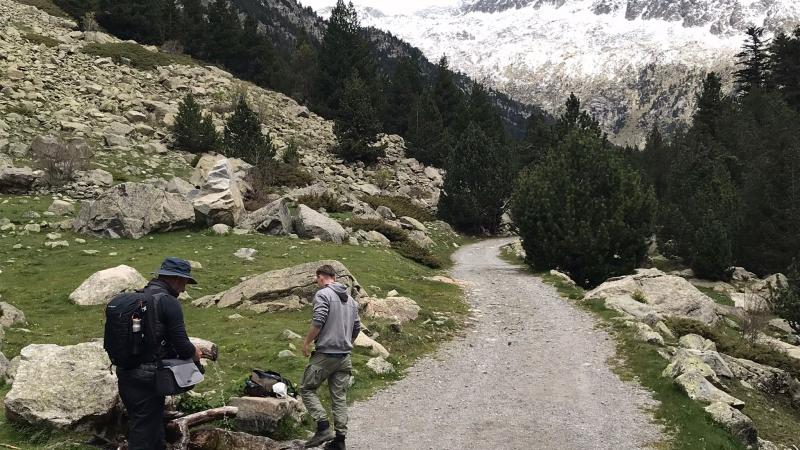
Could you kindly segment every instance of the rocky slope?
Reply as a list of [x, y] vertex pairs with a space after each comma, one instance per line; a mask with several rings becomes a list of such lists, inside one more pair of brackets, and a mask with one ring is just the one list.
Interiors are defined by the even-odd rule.
[[[0, 145], [0, 163], [21, 166], [30, 164], [28, 149], [36, 136], [53, 135], [88, 146], [95, 152], [90, 165], [102, 175], [100, 181], [87, 174], [66, 188], [67, 193], [76, 198], [96, 198], [110, 182], [109, 173], [116, 181], [169, 180], [176, 176], [188, 178], [194, 155], [171, 150], [170, 126], [174, 123], [178, 102], [188, 92], [192, 92], [206, 110], [212, 112], [215, 125], [220, 130], [237, 94], [244, 91], [262, 119], [262, 132], [270, 134], [280, 154], [291, 139], [300, 145], [301, 164], [316, 180], [314, 192], [331, 191], [339, 195], [341, 200], [354, 202], [361, 193], [399, 193], [412, 197], [421, 205], [434, 206], [438, 200], [441, 175], [437, 169], [425, 167], [415, 160], [406, 158], [402, 137], [386, 136], [387, 155], [378, 166], [366, 168], [361, 165], [345, 165], [328, 151], [335, 141], [331, 122], [311, 113], [288, 97], [241, 82], [226, 72], [213, 67], [176, 64], [143, 70], [82, 52], [90, 42], [117, 42], [114, 38], [103, 34], [74, 31], [76, 24], [10, 0], [0, 0]], [[386, 182], [383, 190], [372, 183], [382, 177]], [[42, 45], [42, 37], [56, 40]]]
[[711, 70], [729, 74], [743, 40], [743, 30], [752, 25], [764, 27], [771, 33], [792, 28], [800, 23], [800, 3], [789, 0], [709, 0], [687, 1], [647, 0], [467, 0], [458, 6], [423, 10], [411, 15], [363, 14], [363, 23], [391, 32], [421, 49], [430, 59], [447, 54], [453, 67], [476, 79], [483, 79], [516, 99], [539, 105], [551, 112], [557, 112], [570, 92], [575, 92], [620, 143], [640, 143], [647, 129], [658, 123], [668, 133], [687, 121], [694, 107], [694, 97], [704, 73]]

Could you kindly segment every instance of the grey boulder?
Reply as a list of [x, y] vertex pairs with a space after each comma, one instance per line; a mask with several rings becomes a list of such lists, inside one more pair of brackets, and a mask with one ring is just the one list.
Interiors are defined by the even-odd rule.
[[248, 213], [243, 217], [238, 226], [243, 229], [251, 230], [270, 235], [286, 235], [293, 232], [293, 221], [288, 207], [289, 199], [284, 197], [270, 203], [260, 209]]
[[194, 208], [198, 222], [202, 221], [209, 225], [223, 223], [232, 226], [236, 225], [245, 212], [245, 208], [234, 171], [230, 162], [227, 158], [222, 158], [211, 168], [204, 178], [204, 182], [199, 190], [189, 192], [187, 196]]
[[117, 411], [118, 405], [117, 377], [109, 371], [110, 363], [101, 342], [91, 342], [68, 346], [61, 346], [50, 344], [32, 344], [21, 350], [12, 388], [4, 400], [7, 420], [23, 424], [89, 431], [97, 429], [108, 423]]
[[69, 298], [72, 303], [85, 306], [90, 305], [99, 305], [106, 304], [115, 296], [124, 292], [130, 292], [144, 287], [147, 281], [136, 269], [126, 265], [119, 265], [119, 266], [99, 271], [93, 274], [88, 278], [69, 295]]
[[300, 204], [297, 209], [294, 223], [298, 235], [307, 238], [318, 238], [324, 241], [340, 244], [346, 240], [348, 236], [343, 227], [336, 221], [320, 213], [305, 205]]
[[195, 218], [194, 209], [190, 203], [180, 195], [166, 192], [150, 184], [127, 182], [115, 186], [107, 191], [96, 200], [83, 203], [80, 212], [73, 225], [73, 231], [105, 237], [138, 239], [152, 232], [167, 231], [183, 228], [193, 223]]
[[356, 299], [366, 294], [353, 276], [343, 264], [334, 260], [323, 260], [267, 272], [254, 276], [231, 288], [215, 295], [202, 297], [192, 302], [196, 306], [208, 307], [215, 306], [221, 308], [229, 307], [247, 309], [262, 312], [297, 309], [311, 302], [315, 294], [319, 289], [315, 280], [316, 269], [325, 264], [333, 266], [337, 273], [337, 281], [347, 285], [351, 294]]
[[0, 193], [13, 194], [23, 194], [29, 192], [34, 186], [43, 176], [43, 172], [38, 170], [33, 170], [28, 167], [5, 167], [0, 169]]

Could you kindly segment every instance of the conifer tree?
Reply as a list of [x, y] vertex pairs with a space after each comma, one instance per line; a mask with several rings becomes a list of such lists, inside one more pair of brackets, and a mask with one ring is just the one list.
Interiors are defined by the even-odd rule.
[[603, 139], [590, 130], [573, 129], [557, 146], [549, 150], [541, 162], [525, 171], [519, 176], [512, 200], [512, 213], [527, 254], [527, 262], [536, 270], [558, 269], [569, 273], [576, 282], [585, 287], [595, 286], [609, 277], [631, 273], [646, 257], [646, 240], [653, 231], [655, 200], [652, 189], [644, 186], [637, 172], [625, 163], [621, 154], [607, 150]]
[[416, 98], [411, 108], [407, 119], [408, 125], [408, 130], [406, 137], [408, 148], [414, 157], [425, 164], [443, 168], [450, 151], [449, 135], [444, 127], [443, 121], [430, 92], [426, 91]]
[[546, 116], [542, 113], [535, 111], [528, 118], [525, 137], [516, 155], [516, 168], [515, 173], [532, 164], [540, 162], [544, 157], [547, 150], [557, 144], [557, 138], [556, 133], [552, 124], [546, 121]]
[[703, 82], [701, 90], [697, 98], [697, 107], [693, 119], [693, 126], [695, 131], [700, 135], [706, 135], [715, 138], [718, 134], [721, 117], [722, 119], [723, 101], [721, 89], [722, 85], [721, 78], [714, 72], [709, 72]]
[[405, 136], [409, 127], [409, 112], [423, 89], [423, 81], [419, 62], [416, 58], [405, 57], [400, 60], [396, 68], [387, 93], [387, 108], [385, 118], [384, 128], [387, 132]]
[[193, 95], [189, 93], [184, 98], [180, 104], [173, 131], [176, 148], [188, 151], [194, 153], [199, 153], [216, 150], [219, 143], [219, 137], [214, 127], [210, 114], [203, 116], [200, 107], [196, 102]]
[[759, 27], [754, 27], [750, 26], [746, 31], [749, 40], [744, 45], [742, 51], [735, 56], [740, 59], [737, 65], [742, 67], [734, 73], [737, 86], [738, 93], [747, 93], [755, 89], [765, 88], [769, 75], [769, 55], [767, 51], [769, 41], [763, 38], [764, 29]]
[[441, 115], [445, 128], [450, 128], [457, 119], [464, 101], [464, 97], [463, 93], [456, 85], [453, 72], [449, 68], [448, 59], [443, 55], [437, 63], [433, 84], [433, 97], [437, 107]]
[[317, 62], [317, 56], [315, 50], [305, 38], [297, 47], [293, 53], [290, 65], [292, 76], [292, 96], [301, 104], [306, 104], [310, 101], [318, 71]]
[[335, 120], [334, 131], [337, 138], [337, 145], [335, 152], [347, 161], [361, 161], [367, 163], [373, 163], [380, 157], [384, 155], [384, 146], [375, 146], [380, 126], [371, 102], [367, 87], [359, 76], [358, 71], [354, 70], [346, 83], [342, 94], [339, 117]]
[[604, 135], [601, 130], [599, 122], [586, 111], [581, 109], [581, 102], [572, 92], [565, 103], [565, 112], [560, 116], [556, 128], [559, 139], [563, 139], [573, 130], [578, 130], [587, 131], [599, 137]]
[[264, 166], [270, 162], [275, 155], [275, 150], [268, 135], [262, 134], [260, 121], [257, 114], [250, 108], [244, 96], [241, 96], [237, 101], [234, 112], [226, 123], [224, 132], [223, 149], [225, 156], [239, 158], [255, 166]]
[[791, 36], [783, 33], [778, 34], [772, 42], [770, 48], [770, 66], [772, 70], [772, 81], [777, 88], [782, 94], [787, 103], [796, 110], [800, 111], [800, 68], [800, 26], [794, 30]]
[[647, 138], [645, 146], [641, 153], [637, 155], [640, 160], [640, 164], [647, 180], [653, 185], [658, 199], [662, 198], [666, 190], [668, 172], [670, 160], [669, 148], [657, 126], [653, 126]]
[[505, 147], [498, 145], [493, 139], [489, 138], [477, 124], [470, 122], [450, 153], [445, 167], [446, 171], [442, 195], [439, 204], [439, 216], [458, 229], [470, 233], [494, 233], [498, 230], [503, 210], [510, 194], [511, 186], [509, 182], [510, 172], [510, 159]]
[[452, 124], [454, 133], [462, 133], [468, 123], [473, 123], [479, 127], [489, 138], [494, 140], [498, 144], [504, 145], [507, 141], [507, 135], [501, 119], [486, 90], [482, 85], [475, 83], [472, 87], [464, 108], [461, 109], [457, 123]]
[[332, 10], [318, 56], [319, 60], [315, 99], [316, 107], [323, 115], [336, 119], [342, 112], [341, 102], [345, 85], [354, 70], [358, 72], [359, 79], [369, 90], [372, 105], [374, 108], [383, 92], [377, 76], [375, 63], [369, 52], [369, 48], [361, 33], [361, 29], [355, 8], [352, 3], [345, 4], [344, 0], [337, 0], [337, 4]]

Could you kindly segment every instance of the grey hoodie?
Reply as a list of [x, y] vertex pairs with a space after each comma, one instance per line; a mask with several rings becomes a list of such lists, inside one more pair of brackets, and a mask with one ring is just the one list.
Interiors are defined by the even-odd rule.
[[316, 340], [316, 351], [323, 353], [350, 353], [353, 347], [353, 342], [359, 333], [361, 328], [358, 312], [358, 304], [347, 292], [347, 287], [340, 283], [333, 283], [317, 291], [313, 301], [313, 324], [322, 328]]

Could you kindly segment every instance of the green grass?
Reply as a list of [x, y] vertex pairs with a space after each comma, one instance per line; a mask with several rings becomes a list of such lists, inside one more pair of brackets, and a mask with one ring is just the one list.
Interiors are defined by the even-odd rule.
[[159, 66], [163, 66], [174, 64], [192, 65], [196, 64], [190, 57], [182, 55], [175, 55], [166, 53], [150, 51], [138, 44], [125, 42], [119, 43], [91, 43], [84, 46], [81, 51], [85, 53], [101, 57], [111, 57], [115, 62], [122, 63], [128, 63], [132, 66], [140, 69], [147, 70], [153, 69]]
[[397, 217], [408, 216], [423, 222], [433, 221], [436, 218], [426, 209], [416, 205], [407, 197], [378, 195], [366, 195], [361, 198], [374, 208], [381, 206], [387, 206]]
[[[615, 371], [623, 380], [636, 382], [651, 392], [654, 399], [660, 403], [652, 411], [656, 422], [664, 427], [668, 436], [666, 441], [653, 444], [655, 448], [678, 450], [697, 450], [701, 449], [714, 450], [745, 450], [744, 446], [727, 431], [713, 421], [700, 404], [689, 399], [672, 380], [660, 376], [668, 362], [657, 353], [658, 346], [638, 341], [635, 337], [633, 331], [620, 322], [611, 319], [619, 317], [618, 313], [606, 307], [603, 300], [582, 301], [585, 292], [582, 288], [569, 284], [557, 277], [548, 274], [540, 273], [536, 275], [546, 283], [554, 286], [562, 297], [575, 301], [576, 306], [586, 309], [602, 320], [601, 324], [615, 339], [617, 356], [611, 363]], [[519, 258], [506, 252], [502, 257], [509, 262], [519, 262]]]
[[713, 299], [718, 304], [730, 306], [736, 305], [729, 295], [725, 293], [715, 291], [713, 288], [707, 287], [700, 287], [696, 286], [698, 290], [699, 290], [709, 297]]
[[[371, 295], [381, 297], [393, 289], [417, 301], [422, 308], [419, 320], [404, 325], [401, 332], [393, 331], [388, 322], [367, 319], [364, 324], [379, 335], [376, 339], [393, 354], [389, 359], [399, 369], [399, 373], [385, 376], [373, 376], [364, 364], [372, 357], [360, 348], [354, 353], [355, 383], [350, 393], [351, 400], [364, 398], [395, 380], [419, 357], [435, 349], [439, 343], [457, 334], [468, 312], [458, 287], [422, 279], [443, 273], [412, 262], [390, 249], [344, 246], [260, 235], [217, 237], [205, 231], [186, 230], [154, 235], [138, 240], [104, 240], [83, 236], [87, 244], [75, 244], [73, 232], [60, 232], [71, 243], [69, 248], [48, 249], [44, 247], [45, 233], [0, 237], [0, 296], [26, 312], [29, 333], [16, 328], [7, 330], [4, 352], [11, 359], [25, 346], [32, 343], [74, 344], [102, 336], [103, 307], [79, 307], [68, 302], [68, 294], [95, 271], [122, 264], [133, 266], [145, 275], [156, 268], [164, 256], [175, 255], [200, 262], [204, 268], [195, 272], [200, 284], [188, 292], [194, 298], [218, 292], [238, 283], [240, 277], [320, 259], [337, 259], [347, 266]], [[306, 362], [304, 358], [277, 359], [277, 353], [289, 347], [277, 337], [286, 328], [304, 336], [309, 322], [309, 310], [258, 315], [251, 312], [228, 309], [201, 309], [184, 304], [188, 333], [216, 342], [220, 348], [220, 361], [207, 371], [207, 381], [196, 390], [201, 393], [211, 391], [206, 404], [217, 405], [239, 393], [243, 382], [252, 368], [276, 370], [294, 381], [299, 381]], [[27, 210], [45, 211], [51, 198], [0, 196], [0, 216], [19, 223]], [[0, 442], [27, 448], [25, 432], [4, 424], [0, 429]], [[246, 262], [233, 257], [233, 252], [243, 246], [259, 250], [254, 262]], [[461, 239], [450, 236], [441, 246], [453, 250], [452, 242], [463, 243]], [[96, 249], [100, 252], [93, 256], [81, 254], [83, 249]], [[446, 317], [441, 326], [425, 319]], [[244, 319], [234, 320], [226, 318], [233, 313], [240, 313]], [[20, 250], [11, 247], [18, 243], [24, 245]], [[0, 422], [6, 422], [1, 412]]]
[[61, 42], [53, 38], [46, 36], [30, 32], [31, 33], [26, 33], [23, 37], [30, 42], [36, 44], [43, 44], [48, 47], [55, 47], [62, 43]]
[[65, 18], [71, 18], [68, 14], [52, 2], [52, 0], [14, 0], [19, 3], [36, 7], [36, 8], [40, 9], [53, 16]]

